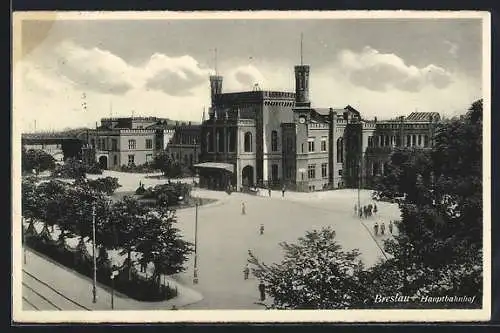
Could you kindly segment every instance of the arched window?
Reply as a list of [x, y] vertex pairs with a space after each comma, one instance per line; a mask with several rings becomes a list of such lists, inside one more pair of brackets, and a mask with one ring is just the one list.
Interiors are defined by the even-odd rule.
[[231, 129], [228, 136], [228, 140], [229, 150], [230, 152], [234, 152], [236, 148], [236, 131], [233, 127], [233, 129]]
[[250, 132], [246, 132], [244, 136], [244, 151], [247, 152], [252, 152], [252, 133]]
[[337, 163], [343, 163], [344, 160], [343, 155], [344, 148], [343, 145], [343, 138], [339, 138], [337, 141]]
[[377, 162], [373, 162], [372, 165], [372, 175], [374, 176], [378, 175], [378, 164]]
[[388, 175], [389, 171], [389, 164], [390, 163], [387, 162], [383, 163], [383, 172], [384, 176]]
[[217, 135], [217, 151], [220, 152], [224, 152], [224, 142], [223, 131], [222, 129], [218, 129], [216, 133]]
[[424, 137], [424, 147], [428, 147], [429, 145], [429, 137], [430, 136], [426, 135]]
[[271, 149], [273, 152], [278, 151], [278, 135], [277, 131], [273, 130], [271, 133]]
[[207, 150], [209, 152], [213, 152], [214, 148], [212, 132], [207, 132], [206, 136]]
[[227, 133], [226, 142], [226, 146], [227, 144], [226, 148], [228, 152], [232, 152], [231, 147], [232, 134], [230, 130]]

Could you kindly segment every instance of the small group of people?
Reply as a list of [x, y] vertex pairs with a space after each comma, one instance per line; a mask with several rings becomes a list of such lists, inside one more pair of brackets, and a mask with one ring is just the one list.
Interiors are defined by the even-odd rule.
[[[282, 196], [283, 198], [285, 195], [286, 187], [284, 184], [281, 190]], [[272, 195], [272, 191], [270, 186], [268, 186], [268, 196], [271, 197]]]
[[[266, 289], [265, 285], [263, 281], [260, 281], [258, 288], [260, 295], [260, 300], [263, 301], [265, 300], [266, 296]], [[248, 265], [248, 263], [243, 270], [244, 276], [244, 280], [248, 280], [249, 278], [250, 269]]]
[[[379, 225], [378, 222], [375, 222], [374, 227], [374, 235], [377, 236], [380, 234], [381, 236], [385, 235], [385, 233], [386, 227], [384, 222], [381, 223], [379, 227]], [[388, 225], [389, 233], [392, 234], [393, 232], [393, 221], [391, 220]]]
[[368, 205], [358, 207], [356, 203], [354, 206], [354, 214], [359, 216], [359, 218], [367, 218], [377, 213], [378, 209], [377, 210], [377, 206], [374, 202], [373, 206], [372, 204], [368, 204]]

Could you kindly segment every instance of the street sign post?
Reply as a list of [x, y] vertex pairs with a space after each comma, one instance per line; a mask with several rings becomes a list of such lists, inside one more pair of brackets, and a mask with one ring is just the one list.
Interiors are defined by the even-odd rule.
[[110, 277], [111, 279], [112, 284], [111, 293], [111, 309], [114, 309], [114, 281], [115, 277], [119, 274], [119, 271], [114, 267]]

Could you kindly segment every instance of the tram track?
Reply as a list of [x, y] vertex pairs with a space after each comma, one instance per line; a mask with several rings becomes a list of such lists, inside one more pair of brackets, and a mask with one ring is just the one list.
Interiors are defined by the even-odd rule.
[[63, 294], [45, 282], [37, 278], [37, 277], [23, 269], [23, 300], [30, 306], [37, 310], [57, 310], [61, 311], [66, 310], [85, 310], [90, 311], [90, 309]]

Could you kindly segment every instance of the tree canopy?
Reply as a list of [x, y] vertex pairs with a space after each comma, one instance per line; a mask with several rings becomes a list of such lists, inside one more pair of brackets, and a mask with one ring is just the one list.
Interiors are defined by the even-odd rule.
[[319, 231], [315, 230], [306, 233], [304, 237], [299, 238], [297, 244], [291, 244], [284, 242], [280, 244], [284, 252], [284, 260], [278, 264], [267, 265], [259, 262], [257, 258], [250, 252], [250, 261], [254, 266], [253, 271], [254, 275], [266, 284], [268, 293], [273, 297], [273, 308], [282, 309], [341, 309], [353, 307], [359, 307], [364, 304], [366, 287], [363, 283], [362, 276], [363, 266], [357, 250], [345, 251], [335, 242], [335, 231], [329, 228], [325, 228]]
[[22, 170], [32, 172], [30, 171], [35, 170], [38, 172], [47, 170], [51, 170], [55, 168], [55, 160], [53, 156], [44, 151], [40, 149], [26, 149], [24, 146], [22, 149]]
[[[483, 207], [482, 188], [482, 100], [474, 102], [466, 114], [439, 124], [430, 149], [400, 148], [392, 153], [387, 168], [376, 191], [379, 196], [397, 197], [403, 195], [404, 199], [399, 204], [401, 219], [397, 224], [399, 232], [383, 244], [390, 258], [382, 261], [370, 268], [364, 269], [356, 251], [346, 252], [335, 242], [334, 232], [328, 229], [309, 232], [294, 245], [282, 244], [285, 253], [283, 261], [279, 264], [263, 265], [251, 254], [251, 263], [255, 266], [254, 275], [266, 283], [268, 291], [273, 299], [272, 308], [303, 309], [376, 307], [393, 308], [424, 308], [429, 307], [476, 308], [482, 305], [483, 254], [482, 249]], [[476, 296], [474, 303], [449, 303], [397, 302], [378, 304], [374, 301], [378, 295], [397, 295], [434, 297], [455, 295], [466, 296]]]

